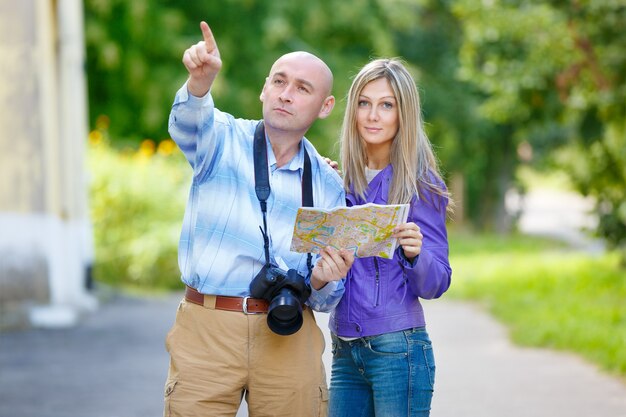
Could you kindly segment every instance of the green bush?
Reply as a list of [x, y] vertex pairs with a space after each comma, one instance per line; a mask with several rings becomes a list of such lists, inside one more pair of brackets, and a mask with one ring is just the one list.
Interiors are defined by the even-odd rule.
[[93, 221], [96, 256], [94, 268], [95, 280], [115, 287], [138, 288], [145, 290], [159, 290], [180, 288], [180, 274], [177, 262], [177, 246], [189, 186], [190, 168], [182, 155], [171, 140], [161, 142], [158, 147], [151, 140], [145, 140], [137, 150], [116, 150], [110, 147], [99, 130], [90, 133], [90, 144], [88, 152], [88, 169], [91, 173], [90, 194], [91, 215]]

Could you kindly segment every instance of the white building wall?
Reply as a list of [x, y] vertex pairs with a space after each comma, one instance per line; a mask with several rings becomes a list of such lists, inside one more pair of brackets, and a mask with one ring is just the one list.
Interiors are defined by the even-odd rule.
[[93, 257], [88, 215], [84, 166], [84, 144], [87, 136], [82, 3], [78, 0], [24, 0], [19, 2], [0, 1], [0, 87], [0, 155], [0, 314], [0, 327], [21, 324], [51, 327], [73, 325], [78, 319], [81, 312], [93, 310], [98, 304], [85, 288], [85, 271]]

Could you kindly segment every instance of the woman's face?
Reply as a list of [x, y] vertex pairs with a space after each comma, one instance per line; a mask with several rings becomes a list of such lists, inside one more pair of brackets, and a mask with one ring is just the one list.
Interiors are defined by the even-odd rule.
[[380, 153], [390, 152], [392, 142], [395, 137], [399, 127], [399, 116], [398, 105], [393, 91], [387, 79], [385, 78], [379, 78], [366, 84], [358, 98], [357, 121], [357, 129], [361, 138], [367, 145], [368, 153], [373, 152], [379, 157], [384, 156]]

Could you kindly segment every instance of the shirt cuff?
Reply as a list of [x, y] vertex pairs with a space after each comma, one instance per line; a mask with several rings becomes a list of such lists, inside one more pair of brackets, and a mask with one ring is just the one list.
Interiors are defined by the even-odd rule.
[[188, 107], [199, 108], [208, 102], [206, 101], [211, 101], [210, 91], [201, 97], [197, 97], [189, 93], [188, 88], [188, 80], [177, 92], [175, 104], [183, 103], [187, 103]]
[[328, 299], [333, 295], [337, 288], [339, 281], [330, 281], [325, 286], [318, 290], [311, 287], [311, 294], [308, 301], [310, 306], [315, 310], [318, 310], [324, 307], [323, 306], [327, 304]]

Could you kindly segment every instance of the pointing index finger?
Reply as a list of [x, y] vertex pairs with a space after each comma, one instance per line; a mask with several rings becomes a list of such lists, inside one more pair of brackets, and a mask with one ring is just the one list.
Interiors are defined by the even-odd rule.
[[211, 51], [217, 48], [216, 43], [214, 37], [210, 28], [206, 22], [202, 21], [200, 24], [200, 27], [203, 35], [203, 39], [206, 45], [207, 51]]

